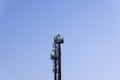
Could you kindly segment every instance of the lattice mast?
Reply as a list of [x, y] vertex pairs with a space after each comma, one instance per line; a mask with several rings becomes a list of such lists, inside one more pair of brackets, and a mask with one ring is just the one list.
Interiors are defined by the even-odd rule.
[[56, 35], [54, 38], [53, 49], [54, 47], [53, 52], [53, 54], [51, 54], [51, 58], [53, 61], [53, 70], [54, 76], [54, 80], [61, 80], [61, 44], [64, 43], [64, 39], [63, 38], [62, 39], [60, 35]]

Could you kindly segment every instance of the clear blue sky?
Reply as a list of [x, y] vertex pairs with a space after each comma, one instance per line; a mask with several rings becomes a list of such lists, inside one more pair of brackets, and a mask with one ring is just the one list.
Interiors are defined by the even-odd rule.
[[65, 42], [62, 46], [62, 79], [65, 80], [120, 80], [120, 0], [0, 0], [0, 80], [53, 80], [52, 66], [52, 62], [49, 57], [52, 52], [52, 48], [53, 36], [57, 34], [61, 34], [65, 38]]

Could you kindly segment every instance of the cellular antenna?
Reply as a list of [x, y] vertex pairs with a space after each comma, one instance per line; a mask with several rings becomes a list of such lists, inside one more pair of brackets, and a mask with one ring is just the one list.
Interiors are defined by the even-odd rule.
[[64, 39], [63, 38], [62, 39], [60, 35], [56, 35], [54, 38], [53, 49], [53, 54], [51, 54], [51, 58], [53, 61], [53, 70], [54, 76], [54, 80], [61, 80], [61, 44], [64, 43]]

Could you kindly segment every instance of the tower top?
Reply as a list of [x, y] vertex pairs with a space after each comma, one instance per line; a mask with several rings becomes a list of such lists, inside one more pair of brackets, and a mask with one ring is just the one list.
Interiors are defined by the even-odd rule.
[[54, 43], [64, 43], [64, 39], [62, 38], [61, 37], [59, 34], [55, 36], [54, 39]]

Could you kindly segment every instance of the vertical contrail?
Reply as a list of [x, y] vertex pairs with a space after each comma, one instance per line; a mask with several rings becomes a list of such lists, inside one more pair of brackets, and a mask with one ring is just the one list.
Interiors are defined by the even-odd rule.
[[55, 0], [52, 0], [52, 8], [54, 11], [55, 7]]

